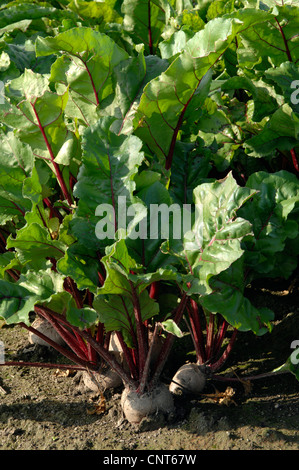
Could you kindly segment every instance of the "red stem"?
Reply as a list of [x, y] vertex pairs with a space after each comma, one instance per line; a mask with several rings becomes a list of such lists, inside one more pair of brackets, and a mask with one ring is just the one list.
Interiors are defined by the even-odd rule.
[[132, 292], [133, 310], [135, 318], [136, 323], [137, 341], [138, 348], [139, 366], [139, 377], [141, 377], [144, 367], [146, 359], [147, 353], [147, 344], [144, 327], [142, 320], [141, 311], [138, 297], [134, 286], [132, 282], [133, 281], [129, 281], [131, 288]]
[[133, 380], [138, 380], [138, 375], [136, 367], [129, 349], [125, 342], [124, 341], [122, 334], [120, 332], [116, 331], [116, 334], [119, 341], [121, 345], [122, 350], [125, 357], [125, 360], [128, 365], [129, 368], [132, 376], [135, 379]]
[[174, 151], [177, 137], [179, 131], [183, 122], [184, 115], [189, 104], [196, 90], [194, 90], [194, 91], [184, 106], [177, 123], [176, 127], [175, 127], [169, 150], [166, 158], [165, 169], [168, 170], [171, 168]]
[[223, 320], [221, 327], [218, 331], [218, 334], [215, 343], [214, 352], [215, 356], [217, 355], [221, 347], [224, 340], [225, 336], [228, 326], [228, 322], [225, 320]]
[[289, 61], [292, 62], [293, 62], [291, 54], [289, 49], [287, 40], [286, 38], [282, 27], [276, 17], [275, 19], [276, 23], [277, 23], [281, 34], [284, 42], [285, 48], [286, 46], [286, 51], [285, 51], [287, 55]]
[[120, 376], [124, 383], [136, 389], [136, 384], [134, 380], [130, 378], [126, 371], [124, 369], [118, 362], [110, 352], [106, 350], [103, 346], [96, 342], [94, 338], [90, 334], [85, 331], [81, 331], [80, 333], [85, 340], [90, 343], [92, 347], [96, 350], [105, 362]]
[[290, 150], [290, 151], [292, 158], [293, 165], [296, 171], [299, 172], [299, 167], [296, 155], [296, 152], [294, 148]]
[[149, 50], [151, 55], [153, 55], [153, 43], [152, 38], [151, 21], [151, 0], [148, 0], [148, 32]]
[[29, 326], [22, 322], [20, 322], [19, 325], [24, 328], [31, 332], [42, 339], [55, 349], [61, 354], [76, 364], [77, 364], [83, 368], [89, 367], [91, 369], [95, 369], [94, 365], [89, 363], [85, 360], [81, 360], [78, 356], [73, 353], [65, 348], [59, 345], [54, 341], [49, 338], [45, 335], [40, 332], [33, 327]]
[[157, 336], [159, 332], [160, 328], [159, 324], [156, 323], [155, 326], [149, 349], [144, 368], [143, 373], [140, 380], [140, 384], [138, 388], [138, 393], [143, 394], [145, 389], [147, 379], [149, 375], [150, 364], [151, 362], [154, 344], [155, 344]]
[[75, 283], [72, 278], [68, 277], [66, 278], [65, 279], [66, 284], [67, 282], [69, 288], [78, 308], [80, 309], [83, 308], [83, 300], [82, 300], [80, 292], [75, 284]]
[[[158, 380], [165, 364], [174, 341], [175, 336], [170, 333], [168, 333], [164, 342], [157, 360], [155, 370], [153, 371], [153, 375], [152, 379], [150, 383], [150, 388], [154, 386]], [[187, 293], [184, 292], [180, 303], [176, 310], [176, 313], [174, 317], [174, 322], [178, 325], [181, 320], [188, 301]]]
[[63, 218], [59, 211], [58, 211], [56, 207], [53, 206], [49, 198], [44, 198], [43, 201], [50, 210], [50, 219], [53, 216], [58, 218], [60, 222], [60, 224], [63, 220]]
[[34, 113], [38, 123], [38, 126], [41, 132], [49, 153], [50, 155], [51, 161], [58, 181], [64, 196], [70, 206], [73, 204], [72, 198], [71, 197], [69, 193], [64, 180], [60, 169], [58, 164], [55, 161], [55, 157], [52, 148], [46, 135], [44, 127], [42, 125], [38, 114], [33, 103], [31, 103]]
[[38, 314], [47, 320], [58, 333], [62, 338], [65, 342], [80, 359], [87, 361], [88, 359], [87, 352], [86, 350], [82, 350], [75, 337], [71, 335], [71, 333], [64, 328], [52, 315], [48, 313], [44, 307], [39, 306], [35, 306], [34, 309]]
[[155, 300], [157, 300], [160, 288], [160, 283], [157, 281], [156, 281], [151, 284], [149, 293], [149, 297]]
[[[100, 344], [86, 331], [82, 331], [78, 328], [72, 325], [71, 326], [74, 331], [75, 331], [93, 347], [107, 364], [118, 373], [118, 375], [122, 378], [123, 382], [133, 387], [137, 386], [133, 380], [132, 380], [123, 368], [117, 361], [114, 357], [104, 346]], [[62, 315], [46, 307], [36, 305], [35, 308], [40, 308], [46, 313], [53, 318], [63, 323], [68, 324], [68, 323]], [[96, 368], [93, 363], [91, 369], [96, 370]], [[83, 361], [89, 366], [90, 362]]]
[[190, 322], [192, 331], [195, 350], [196, 351], [197, 361], [200, 364], [204, 364], [206, 361], [206, 355], [204, 342], [204, 338], [200, 322], [199, 315], [199, 311], [197, 303], [192, 299], [190, 299], [191, 308], [187, 308], [189, 315]]
[[210, 364], [210, 369], [214, 372], [223, 366], [223, 365], [227, 359], [232, 350], [236, 337], [238, 329], [234, 329], [233, 333], [229, 342], [229, 343], [226, 348], [219, 360], [211, 365]]
[[9, 362], [0, 363], [0, 366], [8, 366], [29, 367], [50, 368], [61, 369], [82, 370], [86, 370], [86, 367], [82, 366], [83, 365], [64, 364], [56, 363], [58, 364], [52, 363], [38, 363], [34, 362], [18, 361], [7, 361]]
[[212, 358], [214, 350], [214, 324], [215, 314], [211, 313], [209, 315], [209, 320], [207, 330], [207, 337], [206, 350], [207, 360], [209, 360]]
[[95, 97], [96, 103], [98, 107], [99, 104], [99, 100], [95, 85], [90, 71], [87, 65], [84, 61], [80, 56], [76, 56], [79, 57], [81, 59], [85, 67], [91, 83]]

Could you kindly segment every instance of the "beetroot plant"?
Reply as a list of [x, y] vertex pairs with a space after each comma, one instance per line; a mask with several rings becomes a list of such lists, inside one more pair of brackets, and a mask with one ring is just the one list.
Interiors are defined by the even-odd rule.
[[[245, 289], [253, 280], [268, 277], [289, 278], [298, 266], [298, 211], [299, 199], [298, 170], [298, 103], [290, 90], [298, 75], [298, 8], [293, 1], [275, 2], [265, 0], [261, 7], [248, 0], [233, 6], [231, 2], [178, 2], [163, 0], [141, 2], [126, 0], [122, 2], [49, 2], [43, 6], [15, 1], [0, 10], [1, 44], [1, 76], [4, 88], [0, 109], [0, 211], [0, 315], [7, 325], [18, 324], [53, 347], [68, 359], [68, 364], [21, 363], [25, 366], [70, 367], [87, 372], [96, 383], [107, 385], [107, 376], [113, 371], [124, 385], [122, 406], [127, 419], [134, 423], [159, 409], [170, 413], [174, 406], [172, 393], [177, 387], [197, 393], [223, 365], [233, 347], [237, 332], [252, 331], [259, 336], [272, 329], [273, 311], [256, 308], [245, 295]], [[161, 379], [175, 340], [186, 326], [193, 342], [196, 358], [194, 364], [177, 364], [178, 370], [169, 389]], [[55, 330], [61, 341], [55, 341], [35, 327], [34, 318], [40, 318]], [[283, 366], [298, 377], [294, 364]], [[21, 365], [14, 360], [3, 365]]]

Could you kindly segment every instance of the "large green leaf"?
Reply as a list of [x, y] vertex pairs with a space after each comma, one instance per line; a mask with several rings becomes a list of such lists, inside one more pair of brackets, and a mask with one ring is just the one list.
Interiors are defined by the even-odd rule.
[[248, 9], [237, 11], [234, 15], [214, 19], [207, 24], [204, 29], [195, 34], [186, 44], [183, 52], [174, 60], [166, 71], [146, 85], [139, 104], [134, 122], [135, 132], [166, 165], [167, 170], [171, 165], [174, 148], [186, 111], [200, 84], [203, 77], [214, 65], [229, 46], [238, 33], [257, 23], [266, 21], [268, 16], [265, 12]]
[[30, 211], [32, 204], [30, 200], [30, 192], [34, 187], [34, 196], [39, 200], [42, 189], [34, 165], [34, 155], [29, 145], [23, 143], [11, 132], [2, 136], [1, 143], [2, 151], [0, 165], [0, 206], [1, 208], [0, 223], [4, 224], [15, 216], [24, 216], [27, 211]]
[[9, 2], [9, 8], [5, 7], [0, 10], [0, 28], [3, 28], [8, 25], [19, 22], [22, 20], [36, 19], [43, 18], [56, 18], [63, 17], [75, 18], [75, 16], [72, 12], [68, 11], [64, 11], [57, 9], [53, 7], [48, 3], [37, 4], [36, 2], [19, 2], [15, 1], [13, 2]]
[[270, 322], [274, 319], [274, 314], [269, 308], [256, 308], [244, 294], [244, 290], [246, 286], [244, 262], [244, 257], [241, 257], [235, 262], [225, 271], [221, 273], [209, 282], [213, 291], [210, 295], [200, 297], [199, 301], [207, 310], [213, 313], [222, 315], [227, 321], [231, 325], [241, 331], [246, 331], [251, 330], [256, 334], [261, 335], [270, 330], [271, 326]]
[[131, 57], [123, 61], [115, 67], [113, 71], [115, 84], [115, 96], [111, 104], [101, 111], [100, 114], [114, 116], [116, 119], [112, 126], [113, 132], [128, 134], [132, 132], [133, 128], [133, 121], [137, 107], [139, 103], [142, 92], [146, 84], [154, 78], [160, 75], [169, 65], [168, 61], [160, 59], [158, 56], [144, 56], [143, 48], [140, 48], [137, 57]]
[[0, 316], [9, 324], [24, 322], [30, 325], [29, 314], [33, 309], [35, 304], [45, 301], [50, 301], [52, 296], [63, 291], [63, 278], [48, 267], [39, 272], [36, 270], [29, 270], [21, 276], [17, 283], [11, 283], [4, 280], [0, 280]]
[[9, 99], [0, 108], [1, 118], [2, 122], [14, 129], [17, 136], [21, 141], [28, 144], [31, 148], [36, 159], [40, 158], [47, 162], [52, 171], [56, 173], [55, 164], [71, 165], [72, 160], [80, 158], [77, 135], [67, 127], [64, 118], [64, 113], [68, 100], [69, 94], [67, 89], [61, 94], [57, 94], [50, 91], [49, 85], [48, 76], [35, 73], [31, 70], [25, 70], [24, 74], [8, 83], [6, 87], [6, 97]]
[[22, 264], [30, 263], [38, 269], [39, 267], [44, 265], [45, 259], [53, 257], [53, 258], [58, 259], [64, 255], [66, 246], [58, 240], [52, 239], [48, 229], [34, 222], [35, 223], [28, 224], [18, 231], [16, 236], [14, 239], [11, 235], [7, 241], [7, 249], [14, 248], [15, 249]]
[[7, 324], [12, 324], [22, 322], [29, 323], [28, 316], [29, 313], [33, 308], [36, 301], [36, 297], [29, 291], [25, 288], [16, 284], [4, 280], [0, 280], [0, 317], [4, 319]]
[[186, 279], [187, 283], [186, 288], [191, 293], [206, 294], [211, 292], [209, 281], [211, 277], [225, 270], [235, 261], [242, 256], [244, 251], [241, 246], [242, 239], [251, 232], [251, 223], [243, 218], [237, 217], [237, 210], [256, 192], [249, 189], [238, 186], [231, 173], [222, 181], [217, 181], [210, 183], [203, 183], [194, 189], [195, 218], [191, 230], [186, 232], [182, 240], [171, 239], [164, 243], [163, 250], [176, 256], [188, 274]]
[[83, 137], [83, 154], [82, 158], [83, 162], [78, 175], [78, 181], [74, 189], [74, 194], [79, 200], [75, 215], [71, 223], [72, 231], [81, 243], [96, 250], [115, 241], [115, 234], [118, 229], [127, 229], [126, 219], [127, 209], [134, 202], [133, 193], [135, 189], [134, 177], [144, 158], [143, 152], [141, 151], [142, 143], [136, 136], [117, 135], [111, 131], [110, 127], [114, 120], [113, 118], [102, 118], [97, 123], [86, 130]]
[[[281, 171], [273, 174], [269, 174], [265, 172], [259, 172], [250, 176], [247, 182], [247, 187], [258, 191], [258, 194], [254, 197], [252, 201], [240, 209], [239, 214], [251, 222], [254, 237], [246, 241], [246, 262], [251, 271], [256, 275], [260, 275], [275, 276], [279, 268], [280, 258], [276, 254], [283, 253], [287, 256], [285, 249], [291, 239], [295, 239], [298, 235], [298, 214], [299, 192], [299, 182], [295, 175], [285, 171]], [[289, 258], [297, 254], [288, 253]], [[289, 277], [289, 270], [285, 273], [285, 277]]]
[[122, 12], [124, 16], [123, 26], [124, 30], [131, 34], [132, 37], [135, 44], [144, 43], [146, 52], [153, 55], [156, 54], [157, 48], [163, 32], [170, 16], [171, 10], [170, 2], [166, 0], [124, 0], [122, 4]]
[[98, 25], [101, 25], [104, 30], [106, 25], [112, 22], [117, 23], [122, 23], [122, 18], [111, 5], [106, 2], [89, 1], [77, 0], [73, 0], [68, 4], [68, 8], [78, 14], [82, 18], [86, 19], [90, 22], [94, 22]]
[[[129, 299], [120, 295], [114, 295], [107, 298], [103, 296], [99, 296], [94, 300], [93, 305], [94, 309], [98, 312], [100, 322], [104, 323], [106, 331], [121, 331], [126, 342], [130, 347], [134, 347], [132, 340], [132, 328], [134, 333], [136, 330], [136, 324], [132, 301]], [[159, 304], [149, 297], [148, 293], [145, 289], [139, 296], [138, 299], [140, 307], [142, 322], [151, 318], [159, 313]]]
[[272, 9], [268, 9], [268, 18], [266, 26], [257, 24], [241, 32], [240, 36], [242, 41], [238, 50], [239, 61], [240, 65], [250, 69], [263, 62], [269, 65], [280, 66], [280, 64], [288, 60], [295, 62], [299, 59], [298, 45], [299, 13], [297, 3], [286, 5], [278, 5], [276, 1], [271, 3]]
[[128, 54], [122, 49], [108, 36], [89, 28], [82, 27], [80, 28], [74, 28], [68, 31], [61, 33], [54, 37], [49, 37], [45, 38], [39, 37], [36, 42], [36, 51], [37, 57], [53, 54], [59, 55], [56, 61], [52, 66], [50, 80], [63, 85], [62, 89], [69, 88], [70, 92], [70, 99], [66, 108], [66, 112], [72, 119], [77, 118], [85, 125], [91, 124], [97, 121], [98, 117], [97, 110], [97, 106], [105, 99], [111, 96], [113, 92], [113, 70], [120, 62], [128, 58]]

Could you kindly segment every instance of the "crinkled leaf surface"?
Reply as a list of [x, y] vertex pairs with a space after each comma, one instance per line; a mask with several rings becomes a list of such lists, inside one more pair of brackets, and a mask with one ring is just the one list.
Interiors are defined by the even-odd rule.
[[4, 280], [0, 280], [0, 317], [4, 319], [7, 324], [12, 324], [22, 322], [28, 323], [28, 316], [29, 312], [33, 309], [36, 299], [36, 297], [32, 295], [32, 293], [25, 288], [14, 283], [9, 282]]
[[[141, 150], [142, 142], [135, 136], [117, 135], [109, 130], [114, 118], [103, 118], [93, 125], [84, 132], [82, 164], [78, 176], [78, 181], [74, 190], [74, 195], [79, 198], [78, 208], [71, 223], [72, 231], [82, 244], [97, 250], [102, 246], [113, 243], [116, 231], [121, 228], [127, 228], [125, 220], [127, 208], [133, 201], [133, 192], [135, 188], [134, 177], [145, 156]], [[107, 215], [106, 211], [111, 215], [108, 225], [111, 229], [107, 228], [105, 220]], [[102, 220], [103, 224], [99, 226]]]
[[266, 27], [260, 24], [252, 25], [252, 27], [242, 31], [240, 35], [244, 48], [240, 47], [238, 51], [239, 65], [251, 68], [260, 63], [264, 58], [268, 64], [278, 66], [287, 60], [295, 62], [299, 59], [298, 45], [299, 41], [298, 35], [299, 23], [299, 15], [297, 3], [280, 5], [276, 2], [272, 2], [270, 11], [268, 10], [268, 18]]
[[35, 270], [29, 270], [21, 276], [17, 283], [11, 283], [4, 280], [0, 281], [0, 315], [8, 324], [23, 322], [30, 325], [29, 314], [33, 309], [35, 304], [44, 301], [49, 301], [53, 295], [55, 295], [63, 290], [63, 280], [61, 276], [53, 271], [49, 267], [39, 272]]
[[271, 328], [270, 322], [274, 319], [274, 314], [269, 308], [256, 308], [244, 294], [245, 281], [244, 276], [245, 271], [244, 266], [244, 258], [242, 257], [235, 262], [225, 271], [221, 273], [209, 282], [213, 291], [210, 295], [200, 297], [199, 301], [208, 311], [221, 314], [227, 321], [231, 325], [241, 331], [253, 331], [256, 335], [261, 335], [270, 330]]
[[[32, 205], [30, 200], [24, 197], [23, 189], [28, 179], [32, 182], [31, 178], [34, 166], [34, 157], [31, 149], [29, 145], [23, 144], [11, 131], [3, 136], [1, 142], [0, 177], [0, 223], [4, 224], [15, 216], [23, 216], [25, 212], [30, 210]], [[40, 186], [34, 189], [42, 190]]]
[[[288, 239], [295, 239], [298, 235], [298, 214], [299, 192], [299, 185], [297, 177], [283, 170], [273, 174], [268, 174], [265, 172], [258, 172], [250, 176], [247, 182], [247, 187], [258, 191], [254, 199], [240, 209], [239, 214], [251, 222], [254, 238], [246, 242], [246, 262], [253, 272], [265, 275], [274, 274], [277, 266], [276, 254], [284, 251]], [[295, 217], [292, 217], [294, 212]]]
[[134, 123], [136, 133], [162, 161], [166, 161], [166, 169], [170, 168], [175, 144], [187, 109], [203, 77], [212, 67], [227, 48], [238, 33], [257, 23], [266, 21], [267, 14], [262, 11], [247, 9], [236, 12], [234, 17], [227, 16], [215, 19], [206, 24], [205, 28], [194, 35], [186, 44], [184, 51], [173, 61], [168, 69], [158, 77], [150, 82], [145, 88], [138, 107]]
[[171, 11], [171, 4], [166, 0], [124, 0], [122, 3], [122, 12], [124, 15], [123, 26], [124, 30], [131, 34], [135, 44], [144, 43], [146, 52], [152, 54], [156, 54], [157, 48], [166, 24], [167, 24]]
[[52, 257], [58, 259], [64, 255], [66, 246], [58, 240], [52, 239], [48, 230], [37, 223], [31, 223], [18, 230], [17, 234], [15, 238], [9, 237], [7, 241], [7, 248], [15, 248], [18, 254], [18, 256], [22, 264], [30, 263], [38, 269], [42, 265], [43, 265], [46, 258]]
[[113, 93], [113, 69], [122, 61], [128, 59], [128, 54], [122, 49], [107, 35], [96, 31], [91, 28], [82, 27], [80, 28], [74, 28], [70, 30], [59, 34], [55, 37], [49, 37], [45, 38], [39, 37], [36, 42], [36, 51], [37, 57], [52, 54], [57, 54], [58, 58], [51, 68], [51, 81], [59, 83], [63, 83], [65, 87], [69, 87], [70, 93], [70, 99], [67, 107], [66, 112], [72, 119], [76, 117], [86, 125], [96, 122], [98, 118], [97, 107], [102, 101]]
[[[136, 332], [136, 323], [134, 314], [132, 301], [129, 299], [120, 295], [114, 295], [107, 298], [103, 296], [99, 296], [93, 301], [93, 306], [98, 313], [100, 322], [104, 323], [106, 331], [121, 331], [126, 342], [130, 347], [134, 347], [132, 340], [132, 331]], [[138, 297], [140, 307], [142, 322], [158, 314], [159, 310], [159, 304], [150, 298], [146, 289]]]
[[16, 134], [21, 141], [30, 145], [35, 156], [42, 158], [52, 167], [52, 159], [60, 155], [60, 159], [64, 155], [63, 163], [67, 162], [67, 155], [70, 151], [73, 157], [74, 152], [74, 148], [65, 144], [77, 140], [73, 133], [67, 127], [64, 120], [64, 113], [69, 97], [68, 90], [64, 90], [63, 94], [57, 94], [50, 91], [48, 77], [45, 75], [37, 74], [30, 70], [25, 70], [25, 72], [18, 78], [11, 81], [6, 87], [6, 95], [10, 103], [5, 103], [5, 107], [1, 107], [2, 121], [16, 130]]
[[194, 200], [196, 215], [191, 231], [187, 232], [182, 241], [171, 239], [164, 244], [163, 249], [177, 256], [187, 272], [192, 275], [187, 276], [188, 288], [189, 293], [205, 294], [210, 293], [209, 278], [225, 270], [236, 260], [241, 257], [244, 251], [241, 247], [241, 239], [251, 232], [251, 224], [246, 220], [236, 216], [237, 210], [253, 195], [254, 191], [238, 186], [231, 173], [224, 180], [211, 183], [203, 183], [194, 189]]

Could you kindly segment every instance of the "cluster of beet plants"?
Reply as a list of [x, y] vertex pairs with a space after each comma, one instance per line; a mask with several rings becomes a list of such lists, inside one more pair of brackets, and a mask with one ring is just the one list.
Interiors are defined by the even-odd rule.
[[[125, 415], [132, 424], [157, 410], [173, 411], [173, 395], [177, 389], [200, 394], [209, 378], [222, 368], [233, 347], [237, 335], [250, 330], [258, 336], [270, 331], [274, 313], [266, 308], [257, 309], [244, 294], [251, 281], [267, 277], [288, 279], [297, 268], [299, 249], [299, 191], [297, 158], [299, 109], [293, 84], [298, 74], [298, 6], [290, 0], [281, 3], [265, 0], [261, 8], [249, 0], [234, 5], [230, 2], [153, 1], [143, 2], [126, 1], [122, 2], [51, 2], [31, 8], [16, 1], [0, 9], [0, 22], [2, 38], [1, 77], [5, 87], [0, 107], [0, 316], [7, 325], [19, 325], [66, 357], [66, 364], [21, 363], [26, 366], [73, 368], [84, 372], [101, 389], [116, 383], [124, 385], [121, 403]], [[194, 343], [195, 363], [179, 364], [169, 388], [161, 379], [175, 341], [181, 341], [187, 332]], [[297, 368], [289, 360], [281, 367], [299, 377]], [[13, 360], [3, 365], [21, 365]]]

